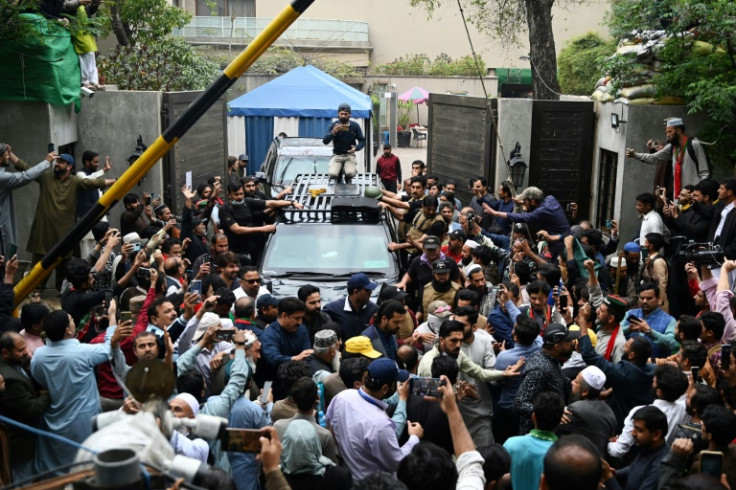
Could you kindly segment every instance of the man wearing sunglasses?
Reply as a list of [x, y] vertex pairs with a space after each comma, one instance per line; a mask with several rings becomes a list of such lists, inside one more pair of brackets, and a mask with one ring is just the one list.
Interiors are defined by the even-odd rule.
[[235, 289], [234, 292], [236, 300], [245, 296], [248, 296], [254, 300], [264, 294], [268, 294], [269, 292], [265, 286], [262, 286], [262, 279], [256, 267], [252, 266], [241, 266], [239, 280], [240, 287]]

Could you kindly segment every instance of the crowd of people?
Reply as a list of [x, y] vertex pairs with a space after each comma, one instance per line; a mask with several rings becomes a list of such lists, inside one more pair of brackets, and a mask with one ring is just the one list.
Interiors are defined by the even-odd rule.
[[[630, 241], [621, 240], [615, 220], [602, 233], [585, 220], [577, 221], [553, 196], [533, 186], [516, 195], [506, 182], [493, 193], [481, 176], [468, 182], [474, 197], [464, 206], [456, 195], [458, 182], [427, 174], [423, 161], [412, 162], [412, 176], [402, 181], [389, 146], [384, 153], [388, 170], [378, 205], [399, 224], [399, 237], [387, 246], [403, 258], [407, 270], [397, 284], [377, 284], [366, 271], [348, 277], [345, 296], [323, 305], [320, 288], [307, 283], [295, 297], [274, 297], [255, 266], [281, 209], [303, 206], [290, 199], [291, 189], [271, 200], [262, 193], [255, 178], [245, 174], [247, 156], [231, 157], [226, 175], [181, 191], [185, 204], [178, 219], [161, 199], [147, 194], [125, 196], [119, 225], [101, 220], [92, 228], [89, 245], [57, 268], [61, 308], [54, 311], [36, 297], [21, 305], [19, 318], [12, 318], [17, 236], [11, 190], [35, 180], [42, 190], [27, 250], [42, 256], [113, 180], [104, 179], [97, 152], [84, 152], [82, 171], [75, 174], [73, 157], [53, 153], [33, 168], [2, 144], [0, 150], [1, 220], [4, 281], [1, 289], [0, 406], [6, 437], [0, 474], [3, 484], [67, 470], [77, 451], [51, 433], [81, 444], [93, 435], [92, 419], [103, 411], [133, 414], [146, 410], [123, 382], [139, 362], [159, 362], [175, 380], [175, 392], [166, 400], [174, 417], [220, 416], [233, 428], [262, 430], [260, 453], [227, 451], [218, 440], [204, 440], [185, 430], [170, 434], [170, 451], [213, 466], [222, 476], [216, 488], [259, 489], [390, 489], [667, 489], [732, 488], [736, 483], [736, 356], [734, 220], [736, 180], [679, 182], [674, 203], [664, 190], [636, 196], [642, 229]], [[706, 253], [682, 252], [677, 236], [721, 246]], [[39, 435], [11, 420], [42, 430]]]

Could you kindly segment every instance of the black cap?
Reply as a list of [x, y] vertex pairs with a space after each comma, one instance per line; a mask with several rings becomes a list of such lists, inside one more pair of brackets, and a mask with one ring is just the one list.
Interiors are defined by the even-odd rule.
[[450, 239], [460, 240], [464, 243], [467, 239], [467, 236], [465, 232], [461, 229], [457, 229], [449, 233], [448, 235]]
[[381, 291], [379, 296], [379, 300], [383, 301], [394, 300], [401, 301], [408, 297], [408, 293], [404, 291], [399, 289], [392, 285], [384, 285]]
[[425, 250], [430, 249], [439, 249], [441, 244], [440, 239], [436, 236], [430, 235], [425, 238], [425, 239], [423, 243], [423, 247], [421, 247]]
[[565, 326], [559, 323], [551, 323], [546, 328], [543, 336], [544, 344], [551, 346], [567, 340], [572, 340], [578, 338], [580, 335], [580, 331], [571, 331]]
[[450, 263], [448, 260], [441, 259], [434, 261], [432, 273], [451, 273]]

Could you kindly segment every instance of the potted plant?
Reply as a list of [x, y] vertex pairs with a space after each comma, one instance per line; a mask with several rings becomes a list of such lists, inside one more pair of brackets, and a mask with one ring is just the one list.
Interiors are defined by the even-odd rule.
[[397, 133], [398, 145], [400, 147], [410, 147], [411, 133], [408, 129], [411, 111], [413, 110], [414, 106], [413, 102], [409, 101], [398, 101], [398, 123], [402, 130]]

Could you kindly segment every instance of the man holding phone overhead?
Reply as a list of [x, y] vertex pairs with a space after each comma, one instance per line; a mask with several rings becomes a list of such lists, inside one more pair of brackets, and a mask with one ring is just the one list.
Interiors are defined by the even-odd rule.
[[[46, 158], [32, 168], [25, 162], [14, 154], [10, 145], [6, 143], [0, 143], [0, 234], [2, 240], [0, 244], [0, 255], [7, 257], [14, 255], [17, 248], [17, 232], [13, 196], [13, 190], [23, 186], [42, 175], [50, 167], [50, 163], [57, 157], [55, 150], [50, 151]], [[18, 172], [8, 172], [12, 164]]]

